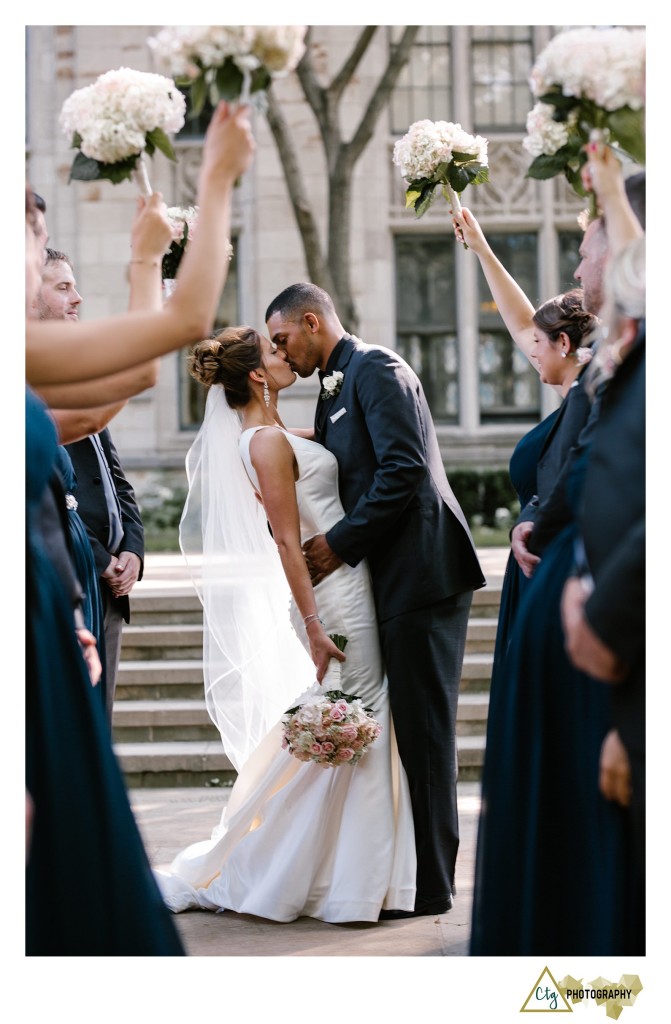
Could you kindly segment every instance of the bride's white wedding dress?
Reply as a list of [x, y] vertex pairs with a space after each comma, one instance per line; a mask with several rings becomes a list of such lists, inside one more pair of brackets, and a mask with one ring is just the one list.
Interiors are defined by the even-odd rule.
[[[344, 564], [315, 588], [316, 605], [329, 633], [339, 633], [349, 638], [340, 680], [334, 660], [321, 687], [315, 684], [314, 691], [338, 687], [363, 699], [384, 730], [357, 765], [329, 768], [299, 761], [281, 747], [282, 729], [278, 722], [242, 766], [221, 821], [209, 840], [192, 845], [176, 856], [168, 871], [155, 872], [167, 906], [176, 912], [194, 908], [237, 911], [285, 923], [304, 915], [330, 922], [377, 921], [381, 908], [410, 910], [414, 908], [416, 863], [412, 814], [406, 777], [399, 758], [389, 711], [387, 685], [381, 660], [368, 566], [363, 561], [355, 569]], [[338, 495], [336, 458], [321, 445], [285, 432], [299, 466], [297, 489], [302, 541], [327, 530], [344, 515]], [[249, 478], [258, 486], [248, 449], [255, 428], [242, 432], [239, 447]], [[293, 627], [306, 647], [308, 642], [300, 615], [292, 604]]]

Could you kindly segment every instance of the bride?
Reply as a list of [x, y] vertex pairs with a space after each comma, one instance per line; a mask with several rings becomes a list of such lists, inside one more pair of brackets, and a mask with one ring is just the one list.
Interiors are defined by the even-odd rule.
[[[381, 909], [414, 909], [416, 860], [412, 816], [406, 777], [398, 756], [380, 652], [371, 586], [366, 564], [343, 565], [313, 589], [301, 545], [311, 536], [325, 532], [342, 517], [335, 456], [300, 432], [285, 430], [277, 411], [278, 392], [294, 383], [295, 375], [276, 345], [249, 327], [235, 327], [195, 346], [190, 361], [191, 374], [209, 389], [204, 422], [186, 461], [190, 487], [180, 532], [183, 552], [196, 565], [202, 553], [202, 572], [196, 582], [204, 609], [204, 667], [206, 703], [238, 776], [222, 818], [209, 840], [195, 844], [178, 854], [168, 870], [155, 872], [166, 903], [175, 913], [191, 908], [226, 909], [284, 922], [306, 915], [328, 922], [377, 921]], [[335, 687], [362, 698], [382, 727], [382, 734], [357, 765], [332, 768], [298, 760], [282, 748], [281, 713], [310, 693]], [[336, 633], [348, 637], [344, 655], [328, 637]], [[287, 583], [293, 598], [289, 615]]]

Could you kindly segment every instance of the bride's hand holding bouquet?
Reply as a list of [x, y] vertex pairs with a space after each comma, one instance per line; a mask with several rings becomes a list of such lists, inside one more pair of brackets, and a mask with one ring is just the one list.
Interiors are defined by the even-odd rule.
[[314, 613], [305, 617], [304, 623], [309, 644], [311, 657], [317, 669], [317, 681], [321, 684], [330, 668], [332, 658], [336, 665], [346, 660], [346, 656], [343, 652], [346, 641], [342, 646], [338, 645], [337, 635], [327, 634], [324, 625], [318, 615]]

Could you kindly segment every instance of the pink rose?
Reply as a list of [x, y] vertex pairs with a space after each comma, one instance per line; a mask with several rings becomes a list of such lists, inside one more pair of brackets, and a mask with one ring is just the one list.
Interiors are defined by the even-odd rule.
[[330, 741], [326, 741], [322, 743], [322, 749], [324, 753], [328, 754], [332, 753], [335, 749], [335, 745]]
[[346, 717], [346, 711], [343, 711], [336, 703], [331, 710], [329, 714], [330, 719], [334, 721], [340, 721]]
[[348, 724], [341, 728], [341, 738], [347, 741], [352, 741], [358, 738], [358, 730], [356, 726]]
[[311, 753], [316, 754], [322, 754], [322, 745], [319, 743], [313, 743], [310, 748]]
[[351, 760], [354, 756], [354, 752], [351, 748], [343, 747], [338, 750], [336, 754], [336, 760], [344, 762]]

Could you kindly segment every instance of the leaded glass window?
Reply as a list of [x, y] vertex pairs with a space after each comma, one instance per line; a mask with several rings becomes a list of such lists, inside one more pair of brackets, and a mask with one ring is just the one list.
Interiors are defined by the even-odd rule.
[[458, 418], [458, 352], [457, 348], [454, 261], [454, 246], [443, 236], [402, 235], [396, 237], [396, 276], [397, 350], [411, 365], [421, 380], [434, 420], [443, 423], [456, 423]]
[[[478, 267], [478, 300], [479, 346], [478, 356], [480, 419], [483, 424], [512, 421], [535, 421], [540, 414], [539, 379], [537, 371], [514, 343], [501, 318], [482, 271]], [[488, 234], [488, 240], [497, 257], [532, 301], [537, 292], [537, 237], [535, 233], [506, 234]]]

